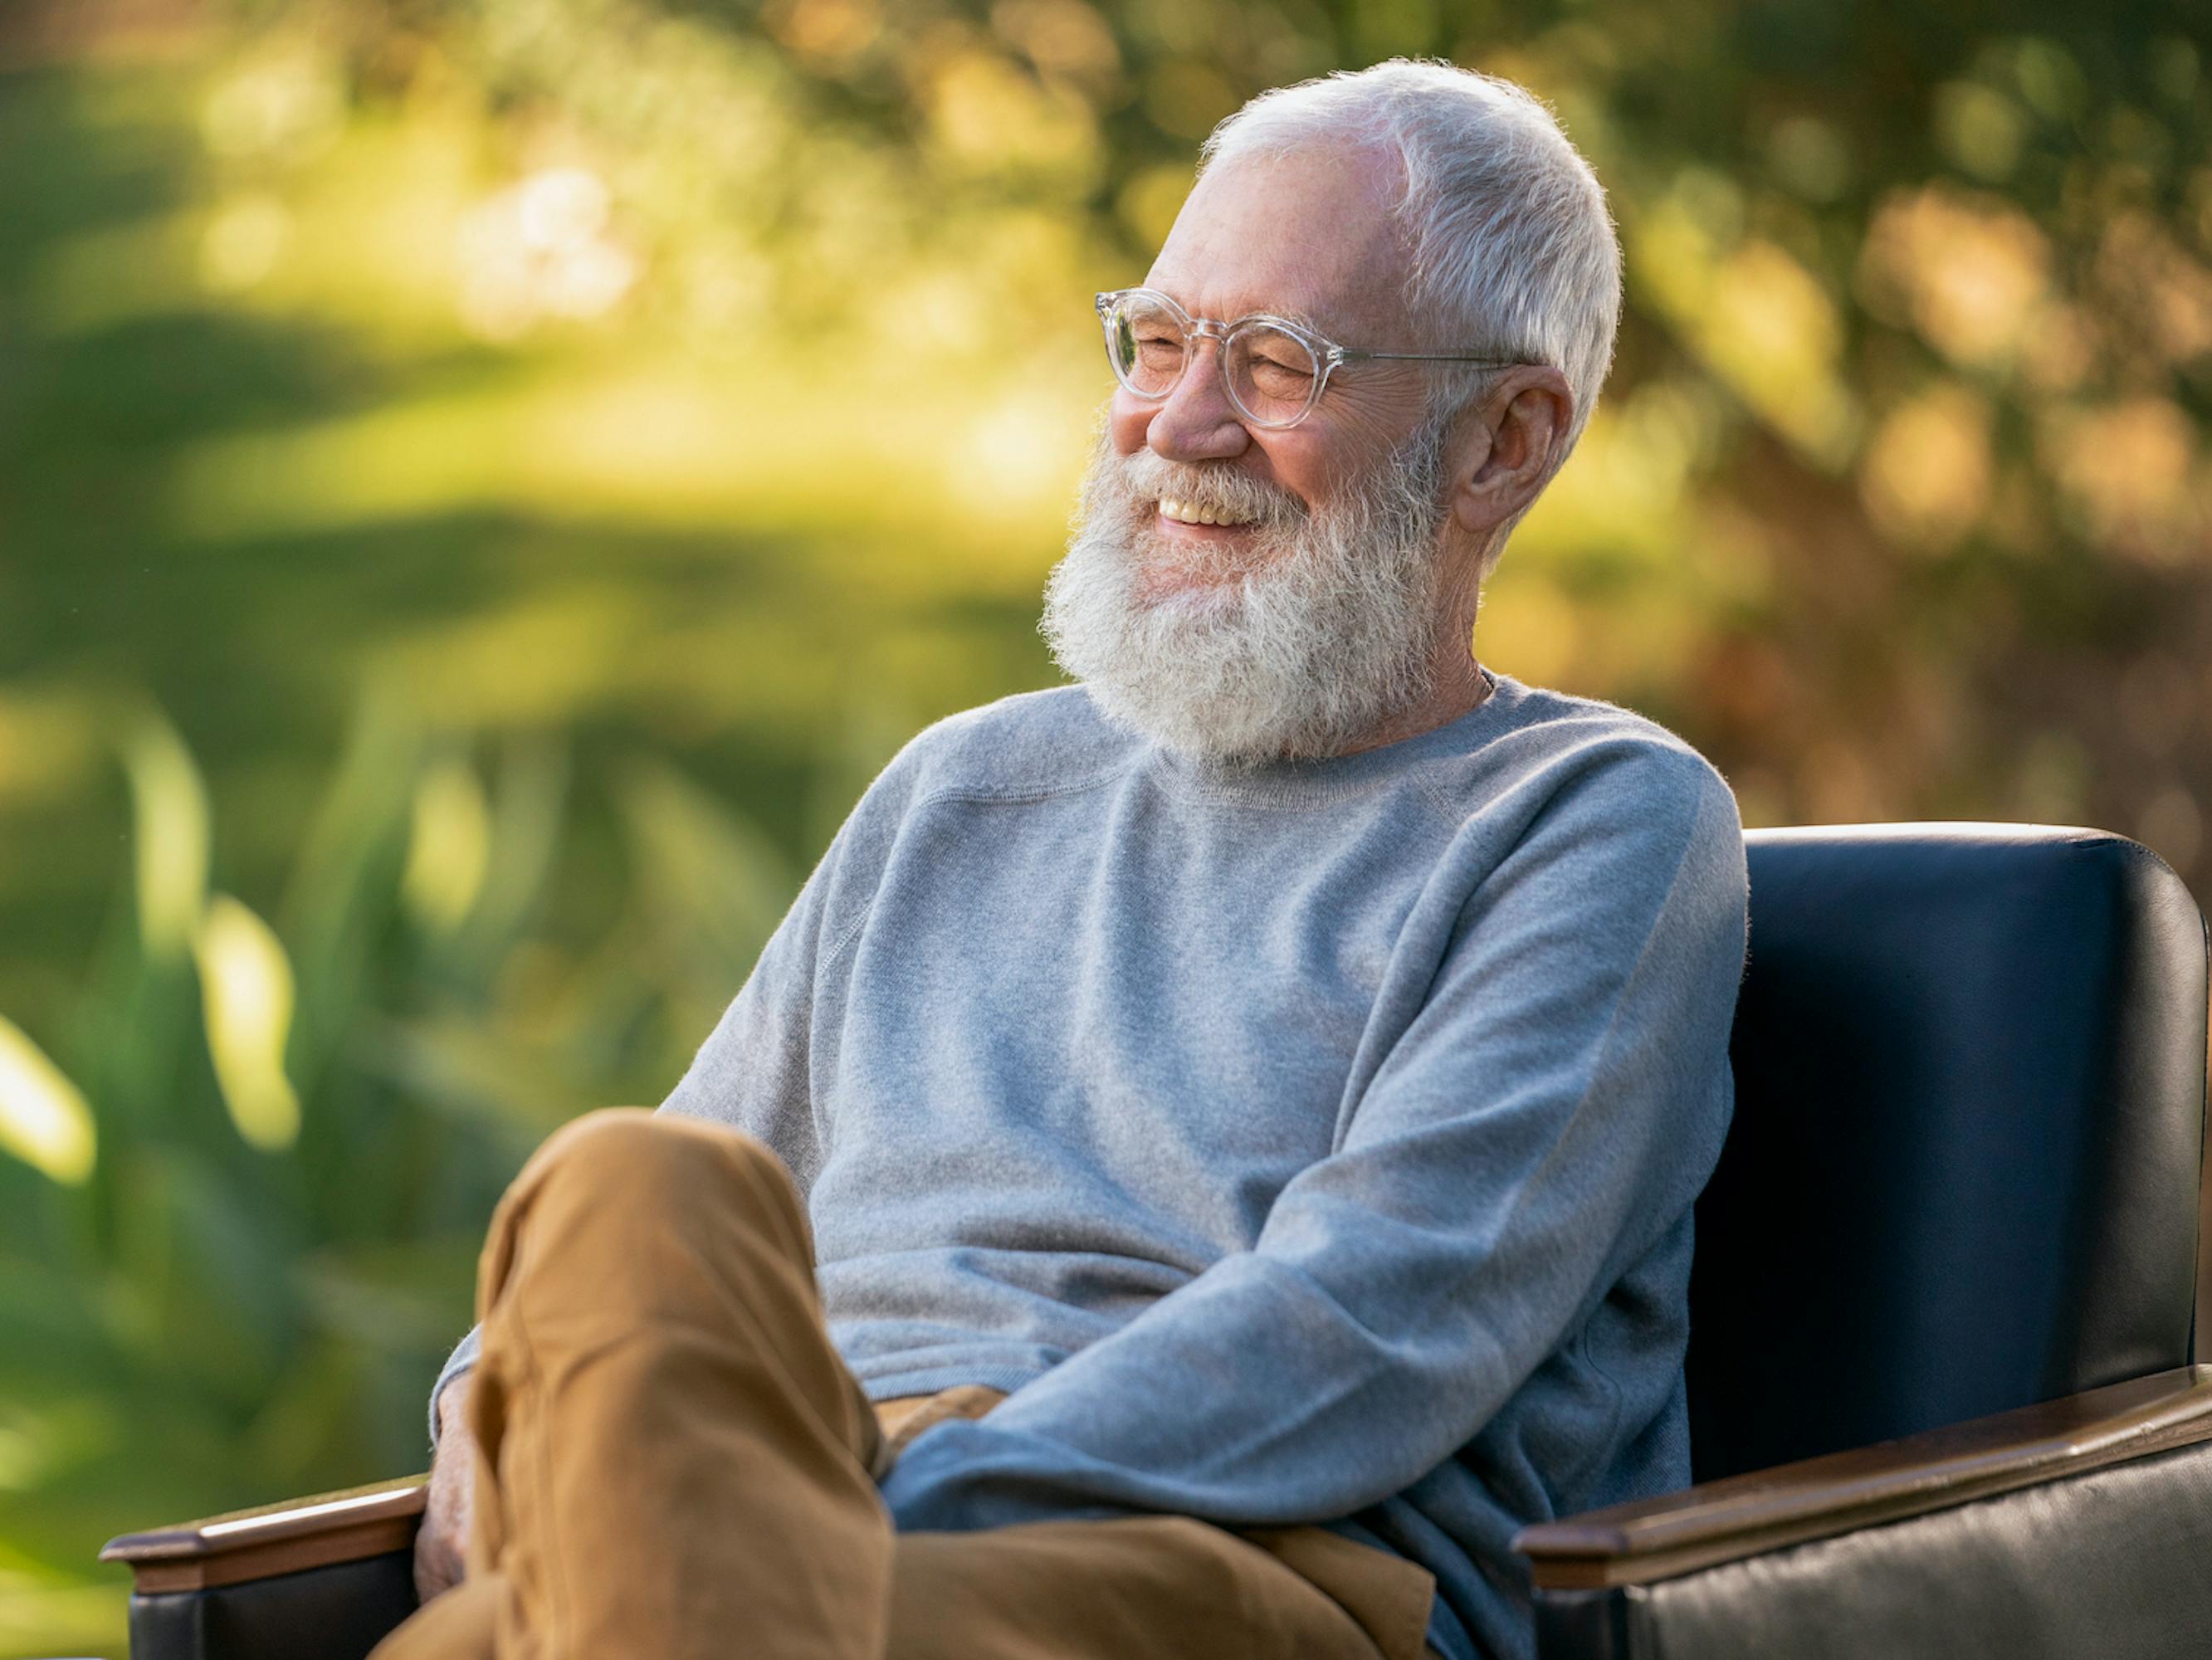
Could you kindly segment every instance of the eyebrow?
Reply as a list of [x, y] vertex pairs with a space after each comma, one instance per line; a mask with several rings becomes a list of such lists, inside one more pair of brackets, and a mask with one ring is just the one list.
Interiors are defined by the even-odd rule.
[[1267, 313], [1296, 324], [1313, 333], [1332, 340], [1334, 337], [1332, 332], [1310, 314], [1294, 307], [1272, 307]]
[[[1271, 316], [1296, 325], [1325, 339], [1335, 341], [1335, 335], [1313, 315], [1298, 307], [1269, 305], [1246, 308], [1220, 320], [1225, 323], [1232, 323], [1244, 317], [1261, 315]], [[1157, 291], [1167, 294], [1188, 313], [1194, 309], [1171, 291], [1163, 288]]]

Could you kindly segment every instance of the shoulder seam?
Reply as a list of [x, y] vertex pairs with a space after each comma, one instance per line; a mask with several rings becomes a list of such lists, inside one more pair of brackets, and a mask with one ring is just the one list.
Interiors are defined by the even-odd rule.
[[[1726, 788], [1726, 781], [1707, 757], [1670, 729], [1631, 711], [1622, 710], [1638, 724], [1626, 730], [1606, 731], [1586, 737], [1547, 757], [1540, 771], [1562, 763], [1582, 763], [1593, 753], [1608, 754], [1607, 762], [1632, 758], [1663, 765], [1677, 775], [1686, 773], [1700, 780], [1698, 788], [1716, 781]], [[1452, 801], [1439, 788], [1432, 769], [1424, 769], [1410, 779], [1417, 793], [1453, 824], [1463, 823], [1468, 815], [1465, 806]], [[1495, 741], [1504, 741], [1514, 734], [1508, 733]]]
[[997, 788], [976, 785], [947, 785], [925, 792], [907, 809], [910, 814], [944, 802], [960, 801], [998, 805], [1023, 805], [1081, 794], [1121, 778], [1134, 769], [1142, 757], [1132, 756], [1083, 777], [1058, 785]]

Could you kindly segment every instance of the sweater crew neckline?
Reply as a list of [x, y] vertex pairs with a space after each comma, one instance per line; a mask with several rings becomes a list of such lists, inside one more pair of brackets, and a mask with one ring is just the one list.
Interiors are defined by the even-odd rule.
[[1238, 764], [1193, 756], [1149, 740], [1154, 774], [1175, 791], [1218, 800], [1292, 806], [1337, 800], [1384, 787], [1411, 769], [1433, 758], [1468, 752], [1527, 695], [1527, 687], [1510, 676], [1486, 668], [1482, 672], [1492, 690], [1472, 710], [1438, 726], [1395, 742], [1340, 756]]

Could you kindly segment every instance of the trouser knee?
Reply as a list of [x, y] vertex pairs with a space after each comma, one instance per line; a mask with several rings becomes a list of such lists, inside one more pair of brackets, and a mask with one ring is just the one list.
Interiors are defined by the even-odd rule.
[[534, 1154], [502, 1200], [485, 1248], [479, 1296], [488, 1303], [513, 1271], [525, 1232], [530, 1236], [528, 1256], [557, 1278], [565, 1298], [577, 1304], [604, 1300], [645, 1307], [678, 1290], [699, 1268], [765, 1251], [811, 1267], [811, 1242], [803, 1208], [783, 1165], [763, 1142], [728, 1127], [631, 1108], [592, 1111], [556, 1130]]

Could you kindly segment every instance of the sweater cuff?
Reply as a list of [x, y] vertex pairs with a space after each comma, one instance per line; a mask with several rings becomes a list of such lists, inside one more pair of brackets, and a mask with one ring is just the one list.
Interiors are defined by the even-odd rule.
[[1081, 1493], [1080, 1456], [1024, 1434], [995, 1428], [985, 1422], [951, 1419], [926, 1430], [902, 1450], [881, 1486], [883, 1499], [899, 1531], [974, 1531], [1045, 1520], [1099, 1519], [1130, 1513], [1123, 1507], [1103, 1505]]
[[481, 1355], [480, 1329], [472, 1329], [463, 1339], [443, 1365], [429, 1394], [428, 1411], [429, 1440], [434, 1456], [440, 1441], [439, 1403], [446, 1385], [475, 1366]]

